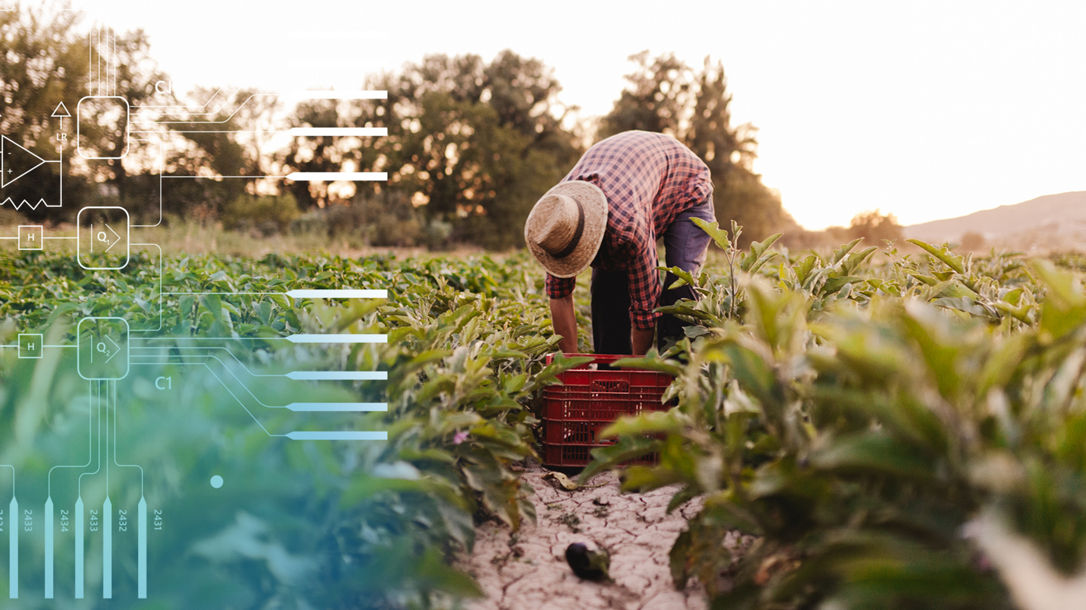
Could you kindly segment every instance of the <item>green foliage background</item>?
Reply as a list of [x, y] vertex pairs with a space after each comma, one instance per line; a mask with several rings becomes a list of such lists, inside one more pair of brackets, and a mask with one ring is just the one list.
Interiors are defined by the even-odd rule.
[[[719, 607], [806, 607], [812, 604], [900, 607], [1003, 607], [1049, 593], [1082, 565], [1086, 529], [1082, 521], [1083, 373], [1086, 314], [1082, 256], [1065, 254], [1045, 262], [1007, 253], [977, 259], [923, 243], [906, 252], [861, 248], [859, 239], [828, 252], [788, 253], [767, 240], [739, 250], [736, 232], [704, 227], [722, 246], [698, 277], [672, 269], [703, 296], [671, 307], [690, 322], [686, 338], [663, 355], [630, 362], [677, 376], [665, 397], [679, 402], [672, 410], [619, 421], [607, 432], [617, 443], [599, 451], [589, 473], [656, 451], [659, 464], [624, 469], [624, 486], [635, 491], [676, 484], [673, 508], [695, 500], [701, 507], [671, 552], [676, 586], [704, 586]], [[495, 518], [515, 529], [533, 514], [517, 470], [535, 452], [536, 402], [540, 388], [574, 360], [543, 367], [544, 355], [555, 350], [539, 271], [525, 255], [500, 260], [307, 257], [166, 257], [163, 280], [175, 292], [220, 292], [232, 295], [164, 295], [158, 361], [118, 384], [116, 420], [120, 462], [143, 464], [148, 502], [166, 513], [166, 528], [152, 536], [152, 603], [242, 607], [390, 607], [447, 605], [478, 592], [471, 580], [449, 564], [456, 551], [470, 548], [476, 522]], [[17, 495], [39, 520], [24, 542], [23, 590], [32, 592], [41, 581], [40, 512], [46, 471], [56, 462], [82, 463], [88, 417], [87, 383], [76, 378], [70, 350], [49, 350], [43, 361], [20, 360], [0, 349], [0, 462], [17, 464]], [[0, 260], [0, 340], [11, 345], [17, 332], [43, 331], [50, 343], [71, 342], [70, 329], [84, 315], [123, 315], [136, 328], [159, 325], [158, 258], [140, 253], [124, 273], [85, 272], [61, 253], [11, 253]], [[388, 385], [299, 383], [246, 377], [245, 367], [264, 374], [299, 369], [389, 370]], [[303, 443], [271, 438], [240, 407], [244, 405], [273, 433], [299, 429], [387, 429], [388, 443]], [[326, 350], [287, 348], [275, 337], [296, 332], [388, 332], [389, 344]], [[388, 399], [389, 414], [300, 416], [267, 407], [294, 400], [377, 401]], [[391, 298], [383, 302], [310, 301], [250, 293], [344, 286], [387, 287]], [[118, 606], [132, 598], [132, 539], [118, 534]], [[108, 487], [115, 507], [131, 507], [138, 497], [134, 471], [117, 469]], [[54, 475], [52, 496], [59, 507], [74, 502], [74, 471]], [[58, 542], [58, 597], [70, 590], [71, 557]], [[106, 494], [101, 475], [84, 479], [83, 496], [90, 507]], [[723, 541], [736, 530], [754, 536], [753, 545], [734, 552]], [[157, 392], [150, 381], [161, 373], [183, 380], [172, 393]], [[1051, 577], [1047, 583], [1020, 576], [1023, 557]], [[189, 349], [195, 336], [230, 337], [203, 351]], [[580, 325], [588, 325], [585, 281], [577, 298]], [[209, 474], [222, 474], [228, 483], [219, 491], [208, 486]]]
[[[207, 257], [167, 259], [163, 267], [167, 291], [209, 293], [158, 296], [158, 259], [138, 254], [124, 273], [84, 272], [69, 255], [6, 253], [0, 260], [0, 344], [16, 343], [16, 333], [42, 331], [50, 344], [72, 343], [73, 323], [83, 316], [125, 316], [134, 330], [158, 327], [162, 328], [133, 359], [162, 363], [135, 367], [116, 387], [117, 408], [104, 410], [105, 429], [116, 425], [117, 462], [142, 465], [149, 508], [163, 510], [165, 525], [150, 535], [150, 601], [136, 604], [134, 519], [141, 483], [136, 469], [112, 467], [108, 493], [115, 508], [129, 511], [129, 532], [115, 532], [114, 602], [101, 601], [100, 535], [87, 534], [87, 598], [104, 607], [305, 607], [338, 608], [426, 606], [477, 593], [473, 582], [447, 563], [454, 549], [471, 547], [475, 519], [497, 518], [514, 527], [533, 515], [513, 466], [534, 452], [532, 403], [539, 389], [571, 362], [543, 367], [543, 355], [554, 350], [543, 303], [531, 296], [542, 289], [523, 261], [507, 266], [485, 259], [398, 262], [390, 257], [352, 260], [335, 257], [240, 259]], [[21, 508], [34, 510], [33, 532], [21, 534], [21, 599], [26, 607], [53, 607], [41, 599], [43, 515], [48, 470], [55, 464], [84, 464], [89, 425], [99, 426], [88, 398], [88, 383], [77, 377], [73, 349], [47, 349], [43, 360], [18, 359], [16, 349], [2, 349], [0, 355], [0, 462], [16, 466], [16, 492]], [[107, 493], [104, 472], [93, 465], [54, 473], [51, 495], [58, 510], [75, 504], [77, 473], [86, 472], [81, 493], [87, 507], [100, 507]], [[274, 338], [297, 332], [388, 332], [389, 344], [306, 350]], [[295, 301], [283, 295], [253, 294], [301, 287], [386, 287], [388, 301]], [[294, 370], [387, 370], [388, 383], [299, 382], [248, 375]], [[387, 401], [388, 414], [304, 414], [273, 407], [295, 401]], [[389, 442], [308, 442], [269, 437], [295, 430], [389, 430]], [[56, 596], [61, 605], [72, 602], [72, 537], [56, 526]], [[152, 383], [159, 374], [173, 377], [173, 390], [157, 391]], [[221, 490], [208, 485], [213, 473], [226, 479]]]
[[[1072, 584], [1083, 568], [1086, 545], [1083, 444], [1086, 305], [1080, 254], [1031, 261], [1014, 254], [976, 259], [914, 240], [919, 250], [907, 254], [858, 248], [859, 239], [828, 253], [791, 256], [756, 241], [748, 253], [737, 250], [735, 225], [731, 232], [705, 226], [727, 253], [727, 265], [679, 280], [694, 284], [703, 298], [670, 308], [690, 321], [686, 338], [658, 359], [650, 355], [626, 364], [663, 370], [677, 376], [664, 398], [679, 401], [675, 409], [621, 420], [602, 433], [618, 442], [598, 451], [585, 476], [637, 456], [658, 453], [659, 464], [626, 468], [623, 486], [634, 491], [676, 484], [671, 509], [696, 500], [701, 508], [671, 550], [672, 573], [679, 587], [696, 579], [720, 608], [888, 607], [905, 608], [1047, 607], [1045, 603], [1081, 604]], [[756, 537], [740, 551], [723, 543], [735, 530]]]

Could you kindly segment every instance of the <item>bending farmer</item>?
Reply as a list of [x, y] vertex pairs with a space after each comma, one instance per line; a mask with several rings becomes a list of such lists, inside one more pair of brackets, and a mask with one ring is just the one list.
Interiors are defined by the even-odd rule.
[[[560, 347], [565, 352], [577, 351], [577, 331], [572, 296], [577, 274], [592, 265], [591, 306], [594, 351], [602, 354], [644, 354], [652, 343], [655, 330], [658, 349], [682, 336], [681, 321], [655, 312], [656, 306], [672, 304], [680, 298], [696, 298], [696, 293], [690, 285], [663, 291], [658, 269], [657, 238], [663, 237], [667, 264], [696, 274], [704, 262], [709, 236], [688, 219], [695, 217], [715, 222], [709, 169], [693, 152], [668, 135], [631, 130], [608, 138], [591, 147], [561, 182], [546, 193], [534, 206], [525, 224], [525, 239], [531, 252], [547, 271], [546, 284], [555, 331], [562, 336]], [[676, 279], [670, 272], [662, 285], [669, 285]]]

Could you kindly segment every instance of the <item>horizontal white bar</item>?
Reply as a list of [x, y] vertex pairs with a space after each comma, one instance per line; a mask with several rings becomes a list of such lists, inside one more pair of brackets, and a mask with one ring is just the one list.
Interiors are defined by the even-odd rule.
[[286, 175], [286, 179], [298, 182], [327, 181], [387, 181], [387, 172], [294, 172]]
[[383, 100], [387, 99], [387, 90], [310, 90], [300, 90], [298, 91], [289, 91], [281, 92], [278, 96], [294, 99], [326, 99], [349, 100]]
[[296, 334], [285, 337], [287, 340], [296, 344], [318, 344], [371, 343], [387, 343], [387, 335], [383, 334]]
[[322, 42], [337, 41], [361, 41], [392, 40], [394, 33], [387, 31], [367, 30], [331, 31], [315, 30], [317, 31], [292, 31], [287, 33], [287, 38], [292, 41]]
[[387, 403], [371, 402], [335, 403], [301, 402], [296, 402], [285, 405], [288, 410], [296, 412], [387, 412], [388, 408]]
[[388, 136], [388, 129], [383, 127], [378, 128], [362, 127], [301, 127], [289, 129], [288, 133], [293, 136], [349, 136], [372, 137], [379, 137]]
[[342, 440], [344, 441], [387, 440], [387, 431], [295, 431], [286, 434], [286, 437], [292, 440]]
[[288, 379], [297, 380], [354, 381], [378, 381], [387, 380], [387, 371], [293, 371], [285, 375]]

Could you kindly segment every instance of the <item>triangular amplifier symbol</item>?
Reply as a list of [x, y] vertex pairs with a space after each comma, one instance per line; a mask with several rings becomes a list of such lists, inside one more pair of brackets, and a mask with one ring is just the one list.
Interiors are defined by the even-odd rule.
[[5, 136], [0, 136], [0, 187], [6, 187], [23, 176], [45, 163], [45, 160]]

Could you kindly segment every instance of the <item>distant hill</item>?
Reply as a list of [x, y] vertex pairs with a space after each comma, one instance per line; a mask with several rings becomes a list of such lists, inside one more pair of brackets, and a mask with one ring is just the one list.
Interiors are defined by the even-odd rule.
[[969, 232], [980, 233], [988, 243], [1010, 245], [1017, 247], [1051, 247], [1086, 246], [1086, 226], [1086, 190], [1044, 196], [1024, 202], [981, 211], [964, 216], [908, 226], [904, 228], [906, 237], [932, 242], [960, 242], [962, 235]]

